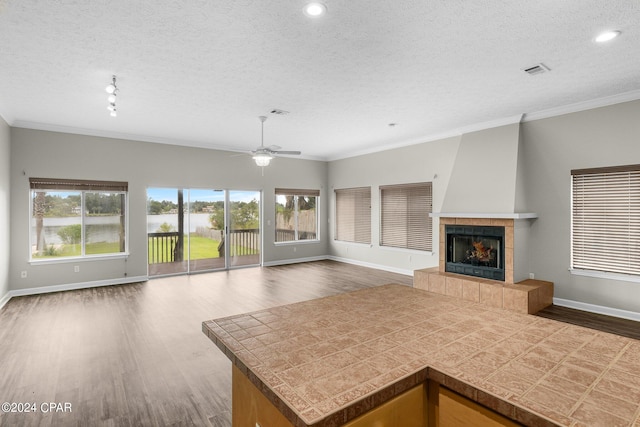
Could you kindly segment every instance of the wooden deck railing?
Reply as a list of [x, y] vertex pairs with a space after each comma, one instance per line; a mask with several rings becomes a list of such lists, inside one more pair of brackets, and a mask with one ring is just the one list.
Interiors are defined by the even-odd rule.
[[177, 232], [158, 232], [154, 233], [148, 233], [148, 240], [149, 256], [148, 264], [167, 263], [175, 262], [175, 248], [178, 241], [179, 233]]
[[[157, 232], [153, 233], [148, 233], [149, 257], [148, 264], [172, 263], [176, 261], [175, 254], [175, 248], [178, 241], [179, 232]], [[230, 256], [254, 255], [259, 254], [260, 248], [260, 229], [239, 229], [230, 231], [229, 239], [231, 244], [230, 249]], [[224, 257], [224, 239], [218, 247], [218, 257]]]

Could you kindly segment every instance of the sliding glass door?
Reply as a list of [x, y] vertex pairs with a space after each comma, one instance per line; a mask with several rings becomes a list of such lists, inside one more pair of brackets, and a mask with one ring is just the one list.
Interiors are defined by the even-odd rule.
[[261, 243], [260, 232], [260, 192], [256, 191], [229, 191], [229, 216], [228, 239], [229, 244], [227, 248], [230, 263], [230, 267], [235, 267], [260, 264]]
[[173, 188], [148, 188], [147, 193], [147, 224], [148, 246], [148, 268], [150, 276], [184, 273], [188, 272], [188, 264], [185, 260], [184, 254], [185, 240], [189, 238], [184, 234], [184, 215], [180, 215], [179, 212], [184, 212], [184, 191]]
[[254, 265], [260, 265], [261, 260], [260, 209], [260, 191], [254, 191], [159, 188], [148, 188], [147, 195], [148, 269], [150, 276], [180, 274]]
[[212, 190], [190, 189], [189, 194], [189, 213], [188, 217], [189, 227], [188, 250], [189, 272], [205, 271], [209, 270], [222, 269], [226, 267], [225, 255], [223, 247], [225, 208], [225, 190]]

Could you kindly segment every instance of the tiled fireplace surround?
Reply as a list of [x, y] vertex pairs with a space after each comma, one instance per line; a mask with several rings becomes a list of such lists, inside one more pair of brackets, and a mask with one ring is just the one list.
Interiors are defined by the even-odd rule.
[[[439, 267], [418, 270], [414, 271], [414, 287], [436, 293], [450, 296], [492, 307], [508, 309], [515, 312], [532, 314], [552, 304], [553, 296], [553, 283], [541, 280], [527, 279], [514, 283], [514, 263], [515, 253], [514, 248], [516, 244], [527, 244], [515, 240], [515, 221], [528, 221], [508, 218], [478, 218], [456, 217], [440, 217], [439, 246]], [[446, 244], [445, 226], [449, 224], [483, 226], [500, 226], [505, 227], [505, 282], [445, 272]]]

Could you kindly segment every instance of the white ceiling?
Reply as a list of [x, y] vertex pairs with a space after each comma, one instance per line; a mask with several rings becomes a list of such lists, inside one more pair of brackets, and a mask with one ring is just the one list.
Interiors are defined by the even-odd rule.
[[[401, 0], [324, 0], [329, 12], [320, 19], [310, 19], [301, 12], [306, 0], [148, 0], [74, 1], [0, 0], [0, 114], [10, 125], [236, 150], [251, 150], [261, 143], [259, 115], [270, 116], [265, 125], [265, 143], [303, 152], [303, 157], [329, 160], [433, 139], [486, 123], [600, 99], [640, 99], [640, 2], [633, 0]], [[115, 73], [119, 87], [118, 118], [108, 116], [105, 88]], [[605, 29], [619, 29], [623, 35], [606, 44], [595, 44], [592, 38]], [[522, 69], [542, 61], [552, 71], [532, 77]], [[284, 117], [268, 114], [274, 107], [291, 112]]]

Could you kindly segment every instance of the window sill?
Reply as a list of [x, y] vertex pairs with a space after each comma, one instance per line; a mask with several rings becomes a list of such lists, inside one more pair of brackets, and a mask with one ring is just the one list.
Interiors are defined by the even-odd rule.
[[434, 252], [432, 251], [412, 249], [402, 248], [387, 246], [382, 246], [382, 245], [378, 247], [382, 250], [384, 250], [394, 252], [399, 252], [420, 255], [424, 255], [433, 256]]
[[127, 259], [130, 253], [117, 253], [119, 254], [107, 255], [97, 255], [81, 257], [50, 258], [44, 259], [31, 259], [28, 264], [35, 265], [61, 264], [68, 263], [74, 263], [92, 261], [112, 260], [117, 259]]
[[334, 238], [333, 243], [334, 243], [342, 245], [357, 246], [363, 247], [367, 247], [372, 248], [373, 246], [373, 244], [368, 243], [348, 242], [350, 241], [335, 240]]
[[275, 247], [276, 246], [288, 246], [292, 245], [309, 244], [315, 244], [320, 243], [320, 240], [315, 239], [317, 240], [298, 240], [294, 241], [278, 242], [274, 242]]
[[570, 268], [569, 270], [572, 275], [605, 279], [623, 281], [640, 283], [640, 276], [636, 275], [624, 274], [593, 270], [574, 269]]

